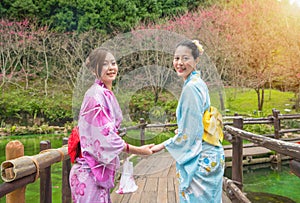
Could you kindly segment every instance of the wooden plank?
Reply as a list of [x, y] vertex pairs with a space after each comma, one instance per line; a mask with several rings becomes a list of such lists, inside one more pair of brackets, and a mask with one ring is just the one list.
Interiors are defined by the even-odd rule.
[[179, 191], [178, 187], [179, 189], [179, 184], [176, 178], [173, 178], [175, 188], [175, 192], [176, 196], [175, 194], [176, 200], [176, 202], [179, 202]]
[[156, 163], [154, 162], [158, 160], [157, 159], [156, 157], [150, 157], [152, 156], [145, 158], [143, 158], [134, 168], [134, 175], [141, 176], [147, 175], [150, 167], [152, 167], [150, 166]]
[[[149, 171], [148, 174], [149, 174], [152, 174], [148, 177], [166, 177], [168, 174], [170, 169], [173, 162], [173, 158], [171, 157], [162, 157], [164, 158], [159, 158], [159, 162], [156, 164], [155, 162]], [[150, 171], [152, 171], [155, 173], [150, 173]]]
[[[165, 170], [162, 171], [161, 176], [163, 177], [167, 177], [171, 169], [172, 165], [174, 161], [173, 158], [169, 158], [169, 159], [165, 161], [165, 168], [164, 166]], [[172, 174], [175, 176], [176, 174], [177, 173]]]
[[156, 201], [157, 192], [155, 191], [156, 192], [152, 191], [143, 191], [141, 198], [141, 201], [139, 202], [144, 203], [160, 203]]
[[151, 167], [150, 165], [149, 169], [147, 173], [148, 174], [147, 177], [160, 177], [161, 175], [162, 170], [164, 170], [164, 166], [165, 158], [158, 157], [160, 158], [157, 158], [155, 162], [152, 162]]
[[162, 151], [151, 156], [151, 159], [147, 160], [147, 163], [149, 167], [148, 170], [145, 170], [144, 173], [147, 174], [148, 177], [159, 177], [161, 176], [160, 172], [161, 173], [169, 167], [170, 167], [168, 163], [170, 163], [171, 158], [172, 159], [171, 155], [168, 152]]
[[139, 161], [134, 168], [134, 176], [136, 176], [145, 175], [145, 171], [149, 170], [148, 169], [148, 167], [147, 160], [149, 159], [143, 159]]
[[170, 177], [174, 178], [176, 175], [176, 162], [174, 159], [173, 161], [168, 174], [168, 177]]
[[117, 202], [115, 203], [119, 202], [118, 203], [122, 202], [123, 196], [124, 195], [118, 194], [115, 192], [119, 187], [119, 183], [118, 185], [116, 185], [115, 189], [112, 191], [110, 195], [112, 203], [113, 202]]
[[168, 179], [164, 177], [160, 177], [158, 180], [158, 187], [157, 202], [162, 203], [168, 203], [168, 189], [167, 191], [168, 185]]
[[176, 195], [175, 191], [170, 192], [172, 191], [170, 191], [166, 194], [168, 194], [167, 202], [170, 203], [175, 203], [179, 201], [176, 201]]
[[131, 198], [132, 194], [133, 193], [129, 193], [125, 194], [121, 194], [123, 195], [119, 194], [119, 195], [123, 196], [122, 200], [119, 202], [117, 203], [128, 203], [130, 198]]
[[168, 181], [167, 186], [168, 188], [166, 189], [170, 192], [175, 192], [174, 179], [175, 178], [172, 178], [168, 177], [167, 180]]
[[[256, 156], [266, 154], [271, 152], [272, 151], [264, 147], [253, 147], [251, 148], [243, 148], [243, 157], [250, 156]], [[225, 156], [227, 158], [232, 158], [232, 150], [230, 149], [228, 150], [224, 150]]]
[[141, 202], [141, 196], [144, 189], [145, 184], [146, 182], [146, 178], [138, 178], [137, 180], [136, 178], [136, 183], [138, 187], [138, 190], [131, 195], [130, 201], [127, 202], [133, 202], [131, 203], [137, 202]]
[[[141, 202], [146, 203], [179, 203], [179, 199], [178, 182], [176, 178], [176, 163], [174, 159], [167, 153], [161, 153], [160, 155], [154, 156], [150, 159], [149, 158], [145, 158], [138, 164], [142, 164], [138, 168], [138, 173], [142, 172], [145, 175], [135, 176], [136, 185], [138, 185], [138, 189], [136, 192], [124, 195], [113, 193], [111, 195], [112, 202], [117, 203], [137, 203]], [[158, 173], [154, 174], [150, 174], [149, 168], [153, 169], [162, 167], [166, 166], [163, 170]], [[228, 197], [227, 200], [223, 193], [223, 202], [228, 203]], [[146, 171], [148, 166], [148, 172]], [[136, 168], [133, 169], [136, 170]]]
[[157, 191], [158, 182], [158, 178], [147, 178], [146, 183], [144, 189], [144, 191], [148, 192], [149, 191]]

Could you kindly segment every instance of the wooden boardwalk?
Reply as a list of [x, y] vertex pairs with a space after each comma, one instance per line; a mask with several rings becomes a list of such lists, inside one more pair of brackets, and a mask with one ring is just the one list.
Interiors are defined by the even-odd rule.
[[[257, 146], [254, 144], [250, 143], [248, 144], [244, 144], [243, 147], [243, 157], [252, 156], [256, 156], [263, 155], [267, 154], [271, 152], [272, 151], [264, 147]], [[225, 157], [228, 158], [232, 158], [232, 145], [228, 145], [224, 146]]]
[[[161, 152], [151, 156], [143, 158], [137, 164], [134, 169], [134, 175], [137, 186], [138, 184], [138, 189], [136, 192], [122, 195], [118, 194], [113, 191], [111, 195], [112, 201], [114, 203], [175, 203], [179, 202], [178, 195], [178, 183], [175, 177], [175, 162], [168, 152]], [[231, 202], [226, 196], [223, 192], [223, 203], [227, 203]]]

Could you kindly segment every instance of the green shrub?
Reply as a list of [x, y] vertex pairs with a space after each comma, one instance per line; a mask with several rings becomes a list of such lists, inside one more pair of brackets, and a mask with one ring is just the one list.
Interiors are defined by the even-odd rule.
[[274, 127], [273, 125], [261, 124], [253, 124], [249, 125], [244, 125], [244, 130], [250, 132], [257, 134], [263, 135], [266, 134], [273, 134], [274, 132]]
[[70, 96], [58, 93], [52, 97], [46, 97], [42, 95], [39, 95], [39, 93], [28, 90], [15, 89], [2, 94], [2, 98], [0, 101], [0, 118], [2, 125], [12, 125], [16, 124], [21, 125], [35, 125], [33, 124], [41, 125], [45, 123], [51, 125], [64, 125], [65, 122], [72, 120], [72, 109], [71, 104], [72, 104]]

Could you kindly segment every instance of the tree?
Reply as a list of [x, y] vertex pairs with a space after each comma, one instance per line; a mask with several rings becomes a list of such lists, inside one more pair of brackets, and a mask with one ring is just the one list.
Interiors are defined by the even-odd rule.
[[[238, 57], [234, 57], [235, 63], [241, 73], [241, 77], [238, 77], [241, 81], [240, 85], [252, 88], [257, 92], [258, 110], [262, 110], [264, 101], [264, 89], [267, 87], [276, 87], [276, 83], [286, 87], [285, 90], [293, 90], [289, 84], [299, 83], [295, 77], [296, 73], [294, 69], [299, 66], [299, 62], [294, 59], [299, 57], [299, 47], [296, 42], [300, 39], [294, 36], [299, 32], [299, 26], [291, 19], [287, 19], [290, 14], [290, 9], [286, 9], [280, 2], [272, 1], [247, 1], [229, 15], [231, 18], [228, 31], [232, 48], [229, 49]], [[287, 23], [291, 23], [292, 27], [287, 27]], [[295, 43], [292, 46], [291, 42]], [[281, 72], [283, 68], [285, 71]]]
[[99, 31], [103, 33], [113, 33], [128, 32], [131, 28], [135, 26], [140, 22], [144, 22], [148, 23], [158, 21], [162, 18], [171, 18], [175, 16], [183, 14], [190, 10], [195, 10], [200, 6], [204, 6], [206, 7], [217, 2], [223, 2], [226, 0], [211, 0], [207, 1], [199, 0], [119, 0], [108, 0], [104, 1], [94, 0], [38, 0], [4, 0], [0, 2], [0, 13], [2, 17], [6, 17], [10, 20], [22, 20], [25, 18], [37, 21], [40, 26], [49, 26], [50, 29], [60, 32], [69, 32], [73, 31], [82, 32], [93, 30]]
[[298, 33], [300, 32], [300, 18], [299, 7], [292, 6], [286, 1], [282, 3], [282, 10], [283, 16], [282, 14], [283, 27], [282, 32], [283, 40], [280, 42], [284, 44], [284, 48], [282, 51], [285, 66], [281, 66], [280, 68], [286, 70], [277, 75], [285, 77], [280, 81], [285, 81], [284, 83], [285, 89], [291, 89], [295, 94], [295, 109], [298, 110], [300, 109], [300, 63], [299, 59], [300, 55], [300, 42]]

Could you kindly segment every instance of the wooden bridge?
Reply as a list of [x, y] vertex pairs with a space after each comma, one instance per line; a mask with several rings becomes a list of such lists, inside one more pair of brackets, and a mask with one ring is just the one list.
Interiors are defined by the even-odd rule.
[[[244, 160], [245, 157], [267, 153], [271, 150], [276, 152], [276, 155], [284, 155], [294, 159], [291, 162], [291, 171], [300, 177], [300, 144], [294, 144], [295, 140], [284, 140], [281, 135], [288, 132], [300, 132], [300, 129], [281, 129], [280, 120], [289, 119], [300, 119], [300, 114], [292, 115], [281, 115], [278, 111], [274, 111], [272, 117], [251, 119], [244, 119], [241, 117], [234, 117], [232, 123], [227, 123], [224, 128], [225, 135], [225, 139], [232, 143], [232, 146], [225, 146], [225, 158], [232, 158], [232, 181], [224, 176], [223, 187], [223, 202], [246, 203], [250, 202], [242, 191], [243, 179], [243, 169], [244, 161], [249, 162], [249, 160]], [[25, 201], [25, 186], [40, 178], [40, 202], [47, 203], [52, 203], [51, 165], [58, 162], [62, 162], [62, 203], [70, 203], [71, 199], [69, 183], [69, 174], [71, 165], [69, 157], [67, 153], [67, 145], [68, 139], [63, 139], [63, 147], [56, 149], [51, 149], [51, 144], [45, 141], [40, 143], [41, 153], [33, 156], [27, 156], [21, 155], [15, 158], [16, 150], [15, 146], [11, 148], [11, 154], [7, 160], [1, 164], [1, 177], [6, 179], [4, 183], [0, 185], [0, 198], [6, 195], [6, 201], [9, 197], [9, 203], [13, 202], [17, 202], [21, 203]], [[120, 195], [112, 191], [112, 199], [114, 203], [125, 202], [160, 202], [179, 202], [178, 197], [178, 185], [175, 175], [175, 162], [168, 152], [161, 152], [148, 157], [143, 157], [134, 168], [134, 174], [136, 182], [139, 188], [136, 192], [128, 194]], [[270, 136], [253, 134], [242, 130], [244, 124], [263, 124], [274, 124], [274, 134]], [[145, 128], [150, 127], [159, 127], [154, 125], [149, 125], [142, 122], [139, 126], [131, 128], [141, 130], [141, 145], [144, 142]], [[252, 142], [243, 146], [243, 139]], [[24, 201], [14, 201], [13, 198], [21, 198], [21, 195]], [[170, 127], [175, 124], [169, 124]]]
[[[174, 203], [179, 202], [178, 189], [178, 182], [175, 176], [175, 161], [168, 152], [161, 152], [151, 156], [143, 157], [134, 168], [134, 175], [137, 186], [138, 184], [138, 189], [135, 193], [122, 194], [124, 195], [117, 194], [114, 190], [111, 194], [112, 202], [117, 203], [125, 203], [132, 202], [137, 203], [141, 202], [146, 203]], [[222, 197], [223, 203], [227, 203], [231, 202], [224, 192]], [[116, 188], [118, 188], [118, 184]]]

